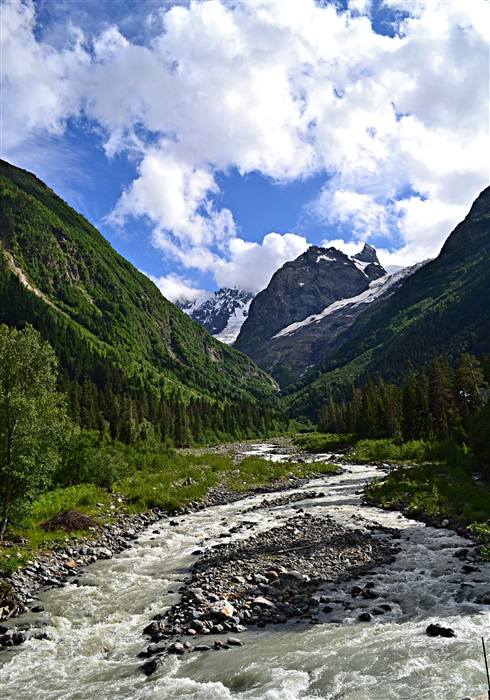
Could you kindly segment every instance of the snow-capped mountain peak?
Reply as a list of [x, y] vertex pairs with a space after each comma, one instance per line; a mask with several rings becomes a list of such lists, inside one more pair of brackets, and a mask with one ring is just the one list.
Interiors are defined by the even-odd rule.
[[204, 327], [219, 340], [230, 345], [235, 341], [240, 329], [248, 314], [248, 309], [255, 294], [236, 288], [223, 288], [213, 292], [207, 292], [195, 301], [181, 300], [175, 303], [179, 308]]

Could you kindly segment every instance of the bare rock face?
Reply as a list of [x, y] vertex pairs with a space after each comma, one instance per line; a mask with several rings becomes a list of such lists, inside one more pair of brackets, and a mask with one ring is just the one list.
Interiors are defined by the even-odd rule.
[[[278, 332], [294, 323], [302, 321], [312, 315], [320, 313], [328, 306], [337, 301], [357, 296], [368, 289], [371, 283], [387, 274], [379, 262], [374, 248], [366, 244], [361, 252], [351, 258], [335, 248], [322, 248], [313, 246], [295, 260], [287, 263], [275, 273], [266, 289], [259, 293], [251, 303], [248, 316], [234, 345], [239, 350], [246, 353], [261, 366], [267, 346]], [[274, 367], [268, 367], [269, 371], [274, 375]]]

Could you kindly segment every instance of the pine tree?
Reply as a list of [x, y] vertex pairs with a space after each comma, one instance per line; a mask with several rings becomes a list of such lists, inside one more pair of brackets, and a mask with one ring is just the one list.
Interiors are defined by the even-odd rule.
[[459, 423], [459, 416], [454, 398], [453, 387], [453, 373], [448, 362], [441, 360], [436, 356], [432, 359], [429, 381], [429, 387], [430, 407], [432, 419], [432, 428], [435, 436], [443, 440], [451, 439], [455, 434]]

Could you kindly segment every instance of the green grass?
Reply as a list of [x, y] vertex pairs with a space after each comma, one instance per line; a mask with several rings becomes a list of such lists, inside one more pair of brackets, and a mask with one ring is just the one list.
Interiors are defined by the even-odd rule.
[[375, 479], [373, 483], [365, 486], [365, 494], [368, 499], [386, 508], [394, 505], [399, 509], [402, 504], [415, 515], [426, 514], [430, 516], [450, 517], [457, 523], [464, 525], [488, 520], [490, 513], [490, 490], [487, 486], [475, 482], [467, 468], [460, 465], [445, 463], [425, 464], [402, 468], [392, 471], [383, 481]]
[[[93, 533], [78, 532], [68, 535], [63, 531], [48, 533], [39, 528], [41, 523], [68, 509], [74, 509], [89, 515], [101, 524], [114, 520], [117, 515], [136, 513], [156, 507], [162, 508], [171, 513], [180, 511], [191, 502], [201, 502], [211, 487], [226, 484], [233, 490], [245, 492], [281, 479], [299, 478], [336, 471], [336, 465], [269, 461], [258, 457], [246, 457], [239, 465], [235, 464], [230, 456], [207, 453], [200, 454], [169, 452], [151, 454], [150, 450], [146, 455], [141, 454], [132, 461], [132, 469], [121, 468], [123, 475], [111, 485], [110, 490], [90, 484], [82, 484], [57, 489], [44, 494], [32, 506], [30, 518], [23, 525], [9, 528], [9, 538], [23, 537], [27, 542], [0, 550], [0, 569], [10, 573], [34, 558], [37, 552], [65, 546], [71, 537], [92, 537]], [[117, 494], [112, 498], [114, 507], [110, 509], [111, 493]]]
[[302, 435], [298, 435], [293, 443], [305, 451], [317, 453], [330, 452], [356, 444], [358, 441], [357, 435], [353, 434], [313, 433]]
[[402, 442], [388, 438], [375, 440], [369, 439], [360, 440], [356, 443], [354, 448], [344, 459], [350, 462], [365, 463], [370, 462], [417, 463], [447, 461], [464, 463], [467, 453], [466, 447], [462, 447], [451, 441], [441, 442], [430, 440], [417, 440]]

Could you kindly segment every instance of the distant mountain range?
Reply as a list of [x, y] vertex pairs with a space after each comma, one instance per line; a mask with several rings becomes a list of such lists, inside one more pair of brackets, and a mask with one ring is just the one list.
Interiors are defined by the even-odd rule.
[[222, 288], [212, 293], [207, 293], [195, 301], [181, 300], [176, 302], [177, 306], [194, 320], [202, 325], [208, 331], [219, 340], [229, 345], [234, 343], [247, 316], [251, 302], [254, 297], [253, 293], [235, 288]]
[[380, 373], [388, 382], [400, 382], [405, 372], [408, 360], [416, 368], [422, 365], [428, 367], [435, 352], [444, 356], [454, 364], [463, 351], [478, 356], [490, 352], [490, 187], [483, 191], [474, 203], [468, 215], [449, 236], [437, 258], [414, 270], [389, 297], [368, 306], [356, 319], [325, 360], [307, 373], [303, 379], [288, 388], [290, 395], [287, 401], [293, 415], [308, 415], [316, 419], [318, 407], [322, 405], [330, 392], [337, 394], [350, 391], [352, 383], [362, 385], [370, 375], [373, 379]]

